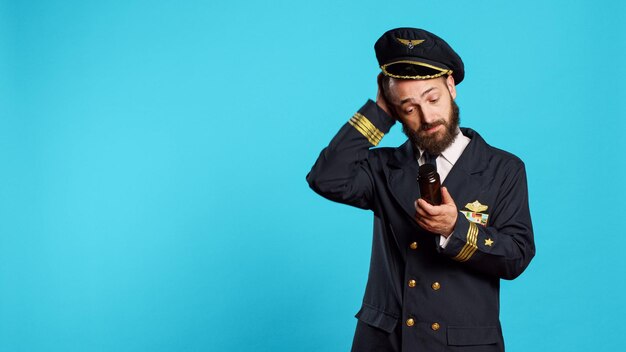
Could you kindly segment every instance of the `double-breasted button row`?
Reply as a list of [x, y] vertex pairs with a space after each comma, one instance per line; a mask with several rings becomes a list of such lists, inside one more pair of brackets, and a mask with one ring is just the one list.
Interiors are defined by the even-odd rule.
[[[415, 325], [415, 320], [412, 318], [408, 318], [405, 323], [409, 327], [411, 327]], [[431, 324], [431, 329], [434, 331], [436, 331], [440, 329], [440, 324], [436, 322], [435, 322]]]
[[[434, 282], [433, 284], [432, 282], [431, 288], [436, 291], [440, 289], [441, 287], [440, 283], [438, 282]], [[412, 279], [408, 281], [408, 286], [412, 288], [414, 288], [416, 285], [416, 280]]]

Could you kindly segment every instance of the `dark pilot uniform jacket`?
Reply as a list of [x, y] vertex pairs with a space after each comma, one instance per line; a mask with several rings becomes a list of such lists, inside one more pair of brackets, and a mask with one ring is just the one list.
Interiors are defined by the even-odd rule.
[[398, 148], [374, 148], [395, 122], [370, 99], [342, 128], [320, 155], [307, 177], [310, 186], [319, 194], [331, 200], [372, 211], [374, 216], [372, 253], [367, 285], [361, 309], [356, 316], [360, 322], [387, 332], [400, 334], [402, 351], [503, 351], [504, 346], [499, 317], [499, 279], [514, 279], [525, 270], [535, 253], [532, 226], [529, 210], [525, 168], [523, 162], [514, 155], [490, 146], [473, 130], [462, 127], [461, 132], [471, 140], [443, 183], [448, 189], [460, 213], [450, 239], [445, 248], [439, 247], [439, 236], [428, 232], [418, 226], [415, 220], [414, 201], [420, 197], [417, 181], [418, 165], [412, 144], [408, 141]]

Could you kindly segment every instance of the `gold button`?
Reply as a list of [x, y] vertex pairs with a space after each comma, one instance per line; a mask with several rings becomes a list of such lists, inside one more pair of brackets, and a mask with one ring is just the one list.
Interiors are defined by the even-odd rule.
[[413, 242], [410, 244], [410, 248], [414, 250], [418, 248], [418, 244], [417, 242]]
[[434, 282], [431, 286], [433, 290], [439, 290], [441, 287], [440, 283], [438, 282]]
[[412, 288], [416, 286], [416, 281], [414, 280], [409, 280], [408, 282], [408, 286]]
[[410, 327], [414, 325], [415, 321], [414, 323], [414, 319], [410, 318], [406, 320], [406, 325]]
[[435, 331], [439, 330], [440, 326], [438, 323], [434, 323], [431, 325], [431, 329]]

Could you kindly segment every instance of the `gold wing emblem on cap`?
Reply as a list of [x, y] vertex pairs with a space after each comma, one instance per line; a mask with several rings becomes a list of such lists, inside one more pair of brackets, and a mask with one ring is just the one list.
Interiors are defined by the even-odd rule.
[[474, 212], [482, 212], [487, 210], [489, 206], [483, 205], [477, 200], [472, 203], [468, 203], [465, 207], [470, 210]]
[[413, 49], [413, 47], [420, 44], [426, 40], [418, 40], [420, 39], [412, 40], [404, 39], [400, 38], [396, 38], [401, 44], [406, 45], [409, 49]]

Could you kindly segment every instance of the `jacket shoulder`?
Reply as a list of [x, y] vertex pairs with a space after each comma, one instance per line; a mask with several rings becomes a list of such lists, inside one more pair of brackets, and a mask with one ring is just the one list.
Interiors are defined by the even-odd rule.
[[487, 156], [489, 162], [492, 166], [516, 168], [524, 168], [524, 163], [519, 157], [512, 153], [488, 144], [478, 133], [468, 128], [464, 128], [464, 133], [474, 140], [476, 140], [476, 145], [480, 152]]
[[493, 161], [509, 165], [512, 167], [524, 167], [524, 162], [519, 157], [512, 153], [492, 146], [488, 146], [491, 157]]

